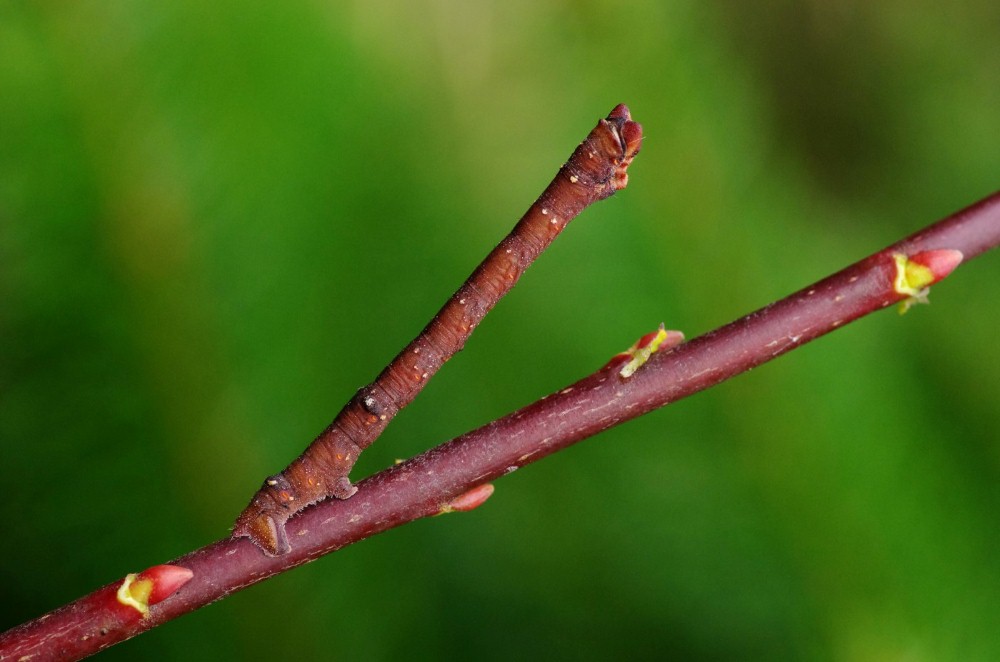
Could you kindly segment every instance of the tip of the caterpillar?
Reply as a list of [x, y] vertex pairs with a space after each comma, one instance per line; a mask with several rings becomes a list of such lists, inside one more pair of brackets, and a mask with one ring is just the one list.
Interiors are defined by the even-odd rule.
[[616, 161], [615, 173], [613, 179], [613, 190], [619, 190], [626, 187], [628, 182], [627, 170], [633, 159], [641, 148], [643, 133], [641, 124], [633, 121], [630, 111], [625, 104], [619, 104], [613, 109], [604, 122], [609, 126], [618, 142], [620, 153]]
[[618, 119], [631, 120], [631, 114], [627, 104], [621, 103], [614, 107], [608, 116], [608, 120]]
[[623, 157], [630, 160], [640, 149], [642, 137], [642, 125], [633, 121], [629, 108], [624, 104], [618, 104], [611, 112], [606, 119], [608, 123], [615, 127], [623, 149]]
[[251, 504], [239, 517], [233, 527], [232, 538], [247, 537], [265, 553], [269, 556], [278, 556], [288, 553], [291, 549], [285, 529], [285, 522], [255, 507], [256, 504]]

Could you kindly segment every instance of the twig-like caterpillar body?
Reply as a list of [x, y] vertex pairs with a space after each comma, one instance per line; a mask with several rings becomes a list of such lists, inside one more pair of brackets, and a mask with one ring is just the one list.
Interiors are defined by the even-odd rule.
[[361, 451], [375, 441], [398, 411], [410, 403], [441, 366], [463, 347], [474, 329], [499, 300], [512, 288], [527, 268], [576, 215], [592, 203], [605, 198], [627, 185], [627, 168], [641, 145], [642, 126], [632, 121], [626, 105], [617, 106], [606, 119], [602, 119], [561, 168], [559, 173], [504, 240], [494, 249], [436, 315], [420, 334], [395, 357], [373, 383], [359, 390], [327, 428], [282, 473], [268, 478], [235, 523], [233, 537], [247, 536], [270, 556], [286, 553], [291, 549], [285, 530], [285, 521], [308, 505], [328, 497], [349, 498], [356, 490], [348, 476]]

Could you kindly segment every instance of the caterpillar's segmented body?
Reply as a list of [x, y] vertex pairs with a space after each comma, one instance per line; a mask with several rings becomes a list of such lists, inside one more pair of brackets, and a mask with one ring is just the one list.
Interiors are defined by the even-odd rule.
[[641, 145], [642, 127], [631, 120], [628, 108], [622, 103], [598, 123], [507, 237], [494, 249], [436, 315], [420, 334], [394, 358], [373, 383], [359, 390], [327, 428], [312, 443], [301, 456], [279, 474], [268, 478], [235, 523], [233, 537], [247, 536], [268, 555], [282, 555], [291, 549], [285, 530], [285, 521], [308, 505], [328, 497], [347, 498], [357, 492], [348, 476], [361, 451], [375, 441], [398, 411], [410, 403], [441, 366], [463, 347], [474, 329], [499, 300], [512, 288], [526, 269], [578, 213], [592, 203], [607, 197], [627, 184], [626, 170]]

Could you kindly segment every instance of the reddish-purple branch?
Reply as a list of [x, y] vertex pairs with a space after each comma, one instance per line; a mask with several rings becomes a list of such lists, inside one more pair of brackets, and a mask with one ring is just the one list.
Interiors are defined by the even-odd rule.
[[[31, 660], [79, 659], [283, 571], [370, 536], [421, 517], [452, 509], [468, 491], [608, 428], [709, 387], [767, 361], [851, 321], [911, 296], [900, 289], [900, 271], [906, 263], [930, 269], [929, 280], [917, 283], [917, 289], [941, 279], [963, 256], [966, 261], [1000, 244], [1000, 192], [778, 302], [673, 349], [655, 354], [630, 377], [622, 378], [615, 362], [574, 384], [509, 415], [361, 481], [357, 494], [347, 500], [332, 499], [316, 504], [288, 522], [288, 534], [296, 541], [288, 555], [267, 557], [247, 539], [225, 539], [170, 562], [193, 572], [192, 578], [170, 597], [149, 606], [148, 616], [121, 615], [107, 596], [119, 590], [120, 580], [51, 613], [0, 635], [0, 661], [31, 655]], [[489, 496], [473, 492], [473, 502]], [[107, 602], [107, 610], [93, 608]]]
[[550, 184], [503, 241], [483, 261], [418, 336], [395, 357], [374, 382], [360, 389], [316, 440], [281, 473], [268, 477], [234, 524], [233, 537], [249, 537], [268, 555], [286, 554], [293, 545], [286, 534], [285, 521], [308, 506], [326, 497], [349, 498], [356, 492], [348, 477], [360, 453], [378, 438], [395, 415], [412, 401], [447, 360], [460, 350], [487, 313], [511, 290], [525, 270], [585, 208], [627, 186], [627, 170], [642, 144], [642, 126], [632, 120], [628, 107], [620, 103], [581, 142]]

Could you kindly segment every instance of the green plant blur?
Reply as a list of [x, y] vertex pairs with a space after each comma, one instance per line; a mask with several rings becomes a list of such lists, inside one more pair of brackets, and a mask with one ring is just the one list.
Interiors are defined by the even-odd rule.
[[[0, 466], [3, 474], [0, 631], [107, 583], [222, 537], [265, 475], [283, 467], [427, 320], [531, 202], [598, 118], [625, 101], [648, 135], [628, 188], [580, 217], [356, 468], [355, 479], [471, 429], [587, 374], [662, 321], [693, 337], [806, 285], [996, 190], [1000, 181], [1000, 5], [990, 1], [957, 3], [493, 2], [111, 2], [0, 4]], [[1000, 254], [986, 254], [934, 289], [931, 306], [877, 314], [729, 383], [617, 429], [497, 482], [495, 497], [474, 513], [422, 521], [344, 550], [109, 650], [104, 659], [212, 660], [301, 659], [1000, 659]]]

